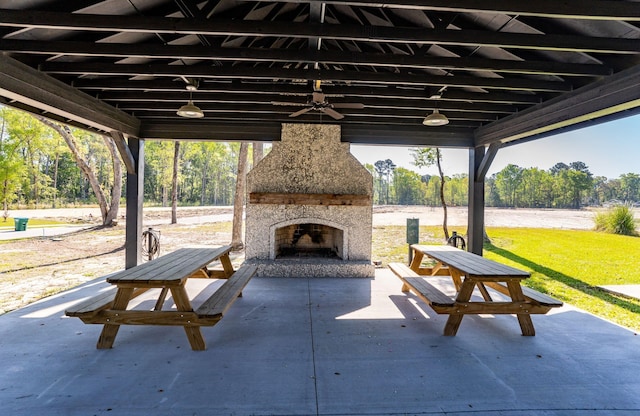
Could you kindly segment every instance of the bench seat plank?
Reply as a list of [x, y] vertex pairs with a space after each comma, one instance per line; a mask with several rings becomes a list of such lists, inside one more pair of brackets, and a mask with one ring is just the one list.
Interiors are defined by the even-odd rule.
[[221, 318], [235, 300], [236, 298], [240, 296], [242, 291], [249, 281], [257, 271], [257, 266], [253, 265], [243, 265], [236, 271], [231, 276], [213, 295], [203, 302], [201, 306], [196, 309], [196, 314], [201, 319]]
[[403, 291], [413, 290], [415, 294], [428, 304], [438, 313], [451, 313], [455, 307], [455, 301], [425, 280], [407, 266], [400, 263], [390, 263], [389, 268], [404, 282]]
[[[113, 286], [100, 293], [99, 294], [77, 304], [71, 306], [65, 310], [65, 315], [72, 317], [86, 318], [86, 317], [94, 315], [103, 310], [111, 307], [115, 299], [117, 287]], [[148, 290], [147, 288], [139, 288], [132, 293], [132, 298], [138, 296]]]
[[[527, 299], [535, 302], [539, 304], [550, 308], [563, 306], [563, 302], [557, 300], [547, 295], [530, 288], [522, 286], [522, 290], [524, 295]], [[486, 285], [497, 291], [506, 295], [509, 295], [509, 291], [507, 285], [503, 283], [499, 282], [487, 282]]]
[[402, 279], [405, 281], [421, 295], [427, 298], [432, 307], [450, 307], [454, 306], [455, 302], [454, 300], [420, 277], [409, 277]]

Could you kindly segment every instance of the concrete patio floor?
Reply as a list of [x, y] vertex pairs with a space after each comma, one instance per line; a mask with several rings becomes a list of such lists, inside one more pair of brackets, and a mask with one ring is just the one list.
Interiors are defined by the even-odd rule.
[[[537, 333], [536, 337], [522, 337], [515, 316], [466, 316], [456, 337], [442, 336], [446, 316], [437, 315], [414, 296], [401, 293], [401, 282], [385, 269], [379, 269], [375, 279], [278, 279], [254, 278], [218, 326], [202, 328], [209, 349], [199, 352], [191, 351], [182, 327], [122, 327], [112, 350], [97, 350], [95, 346], [101, 327], [63, 316], [65, 308], [107, 286], [103, 278], [0, 317], [0, 415], [406, 415], [540, 415], [640, 415], [640, 340], [636, 333], [569, 306], [533, 318]], [[143, 308], [153, 301], [141, 299]]]

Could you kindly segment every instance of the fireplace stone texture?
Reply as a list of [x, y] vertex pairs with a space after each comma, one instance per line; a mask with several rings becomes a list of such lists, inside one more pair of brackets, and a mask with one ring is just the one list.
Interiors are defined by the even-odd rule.
[[[258, 274], [264, 276], [303, 277], [373, 277], [374, 268], [371, 262], [373, 177], [349, 151], [349, 144], [340, 142], [340, 125], [327, 125], [283, 124], [281, 141], [274, 143], [271, 152], [247, 174], [247, 187], [250, 196], [246, 214], [246, 261], [257, 263], [259, 267]], [[338, 243], [342, 251], [342, 259], [303, 258], [299, 259], [276, 259], [276, 229], [296, 224], [317, 224], [332, 227], [342, 231], [342, 242]], [[336, 201], [331, 198], [324, 202], [314, 204], [280, 203], [251, 203], [251, 194], [285, 195], [304, 194], [336, 196]], [[365, 197], [366, 203], [350, 204], [349, 196]]]

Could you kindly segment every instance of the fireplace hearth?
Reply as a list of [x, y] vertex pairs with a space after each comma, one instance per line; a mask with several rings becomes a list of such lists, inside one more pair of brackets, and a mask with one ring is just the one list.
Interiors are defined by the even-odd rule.
[[249, 172], [247, 179], [249, 197], [246, 216], [246, 261], [258, 264], [258, 275], [280, 277], [373, 277], [374, 268], [371, 262], [372, 205], [373, 180], [371, 174], [349, 153], [349, 144], [340, 142], [340, 126], [327, 125], [283, 124], [281, 141], [274, 143], [272, 151]]

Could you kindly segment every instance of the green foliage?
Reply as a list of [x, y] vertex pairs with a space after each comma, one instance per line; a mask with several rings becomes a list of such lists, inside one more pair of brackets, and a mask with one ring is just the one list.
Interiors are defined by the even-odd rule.
[[595, 229], [598, 231], [602, 231], [607, 233], [631, 236], [637, 235], [636, 226], [633, 212], [628, 205], [618, 205], [604, 212], [597, 213], [594, 217]]
[[421, 205], [425, 203], [427, 190], [427, 186], [422, 181], [420, 176], [416, 173], [403, 168], [397, 168], [394, 172], [394, 192], [397, 204], [406, 205]]
[[390, 199], [391, 195], [390, 193], [391, 185], [391, 176], [396, 168], [396, 166], [391, 159], [375, 161], [374, 168], [378, 176], [377, 178], [378, 190], [377, 194], [378, 196], [378, 204], [388, 204], [394, 201]]

